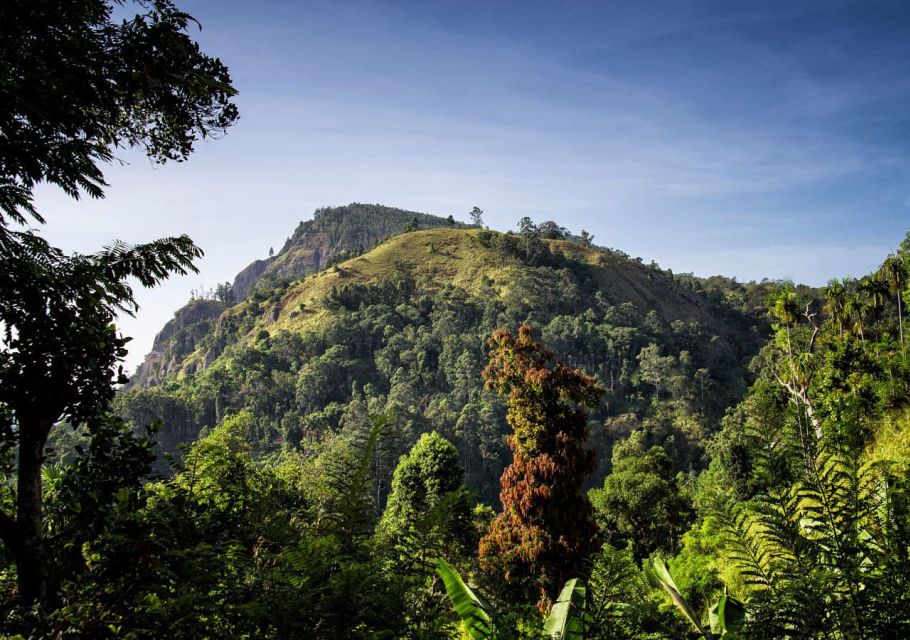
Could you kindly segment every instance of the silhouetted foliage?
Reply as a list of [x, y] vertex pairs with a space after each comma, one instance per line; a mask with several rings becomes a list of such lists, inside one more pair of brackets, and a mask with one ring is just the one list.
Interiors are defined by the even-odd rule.
[[116, 364], [125, 354], [125, 340], [113, 326], [118, 312], [134, 312], [136, 304], [128, 280], [134, 278], [144, 287], [154, 286], [173, 273], [186, 274], [202, 252], [184, 235], [134, 247], [117, 242], [93, 256], [66, 256], [30, 231], [10, 231], [8, 224], [43, 219], [33, 204], [33, 189], [42, 182], [60, 186], [70, 197], [102, 197], [106, 185], [100, 164], [110, 162], [117, 147], [138, 147], [157, 163], [187, 159], [199, 138], [220, 134], [238, 118], [228, 71], [220, 61], [204, 54], [186, 32], [194, 20], [167, 0], [138, 3], [139, 14], [115, 23], [112, 17], [115, 3], [92, 0], [76, 3], [6, 1], [0, 8], [0, 58], [4, 64], [0, 87], [0, 230], [0, 324], [4, 330], [0, 358], [0, 427], [4, 448], [16, 450], [16, 506], [0, 514], [0, 535], [16, 563], [19, 595], [26, 606], [49, 597], [49, 552], [42, 525], [42, 462], [45, 444], [54, 422], [65, 419], [77, 424], [103, 414], [113, 394], [113, 384], [126, 381]]
[[5, 26], [0, 41], [0, 60], [4, 61], [3, 80], [0, 84], [0, 130], [5, 140], [0, 151], [0, 217], [22, 222], [28, 216], [42, 220], [31, 199], [35, 185], [45, 182], [61, 187], [67, 194], [77, 198], [82, 193], [101, 198], [106, 184], [100, 165], [111, 161], [116, 147], [138, 147], [157, 163], [187, 159], [198, 139], [223, 133], [239, 116], [232, 99], [235, 94], [227, 68], [217, 59], [205, 55], [188, 33], [195, 20], [166, 0], [135, 3], [139, 13], [118, 23], [111, 16], [116, 3], [103, 0], [87, 0], [76, 3], [12, 1], [0, 6], [0, 22]]

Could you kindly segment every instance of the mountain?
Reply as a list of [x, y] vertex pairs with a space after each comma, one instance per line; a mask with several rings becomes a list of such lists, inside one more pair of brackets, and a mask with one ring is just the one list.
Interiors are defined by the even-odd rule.
[[750, 311], [761, 291], [722, 278], [707, 280], [672, 274], [616, 251], [587, 246], [565, 239], [548, 239], [438, 224], [441, 218], [421, 218], [429, 228], [393, 235], [364, 253], [333, 264], [323, 261], [327, 247], [356, 247], [381, 236], [408, 216], [398, 210], [390, 216], [342, 207], [303, 225], [258, 276], [257, 286], [236, 304], [196, 301], [183, 309], [161, 335], [168, 361], [118, 397], [119, 411], [137, 425], [162, 418], [161, 446], [168, 451], [235, 411], [249, 410], [256, 419], [255, 444], [262, 452], [287, 447], [314, 451], [340, 433], [354, 434], [380, 412], [393, 417], [380, 457], [390, 473], [398, 457], [422, 433], [435, 430], [460, 446], [469, 484], [479, 495], [492, 500], [507, 453], [502, 437], [506, 432], [502, 402], [483, 390], [480, 372], [486, 360], [485, 339], [496, 328], [514, 329], [526, 321], [563, 360], [597, 375], [608, 389], [607, 399], [592, 415], [592, 440], [600, 452], [601, 476], [608, 471], [611, 443], [642, 426], [655, 443], [673, 439], [679, 469], [701, 467], [706, 437], [717, 430], [726, 407], [736, 403], [749, 383], [748, 363], [768, 335], [767, 323]]
[[437, 216], [379, 205], [353, 203], [347, 206], [317, 209], [312, 220], [301, 222], [279, 253], [268, 259], [254, 261], [237, 275], [233, 284], [234, 295], [238, 300], [245, 299], [258, 281], [264, 277], [274, 279], [295, 278], [323, 269], [331, 263], [352, 254], [358, 254], [374, 246], [384, 238], [400, 233], [415, 219], [421, 228], [431, 228], [454, 226], [454, 222]]
[[461, 225], [449, 219], [422, 213], [374, 204], [353, 203], [346, 206], [316, 209], [312, 220], [302, 221], [277, 254], [268, 258], [255, 260], [236, 275], [227, 296], [220, 300], [193, 300], [177, 311], [154, 340], [152, 349], [133, 377], [133, 383], [145, 386], [157, 384], [175, 372], [182, 358], [193, 351], [197, 340], [211, 331], [215, 319], [231, 302], [245, 300], [257, 286], [267, 286], [277, 280], [294, 279], [325, 268], [329, 264], [363, 252], [389, 236], [400, 233], [415, 220], [421, 229]]
[[155, 337], [152, 349], [138, 368], [130, 383], [146, 386], [155, 384], [176, 373], [182, 359], [194, 351], [198, 340], [211, 332], [214, 319], [229, 306], [225, 302], [217, 300], [201, 299], [191, 301], [176, 311], [173, 318], [167, 322], [160, 332]]

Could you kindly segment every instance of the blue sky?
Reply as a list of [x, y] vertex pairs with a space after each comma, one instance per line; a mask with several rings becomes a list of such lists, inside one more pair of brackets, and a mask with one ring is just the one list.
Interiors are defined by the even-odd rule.
[[832, 276], [860, 275], [871, 270], [910, 227], [910, 5], [904, 2], [456, 2], [394, 2], [177, 0], [204, 25], [198, 36], [206, 50], [227, 62], [236, 80], [241, 119], [223, 140], [202, 143], [188, 163], [158, 167], [127, 151], [107, 173], [111, 186], [105, 201], [74, 203], [52, 189], [41, 190], [39, 202], [49, 221], [44, 233], [63, 248], [90, 251], [114, 238], [137, 242], [169, 234], [188, 233], [206, 250], [201, 273], [140, 294], [140, 315], [123, 321], [124, 332], [135, 337], [128, 364], [133, 367], [150, 347], [153, 335], [196, 287], [229, 280], [247, 263], [275, 248], [318, 206], [372, 201], [464, 219], [472, 206], [482, 207], [489, 227], [506, 231], [525, 215], [594, 233], [596, 242], [680, 271], [737, 276], [742, 279], [787, 278], [819, 285]]

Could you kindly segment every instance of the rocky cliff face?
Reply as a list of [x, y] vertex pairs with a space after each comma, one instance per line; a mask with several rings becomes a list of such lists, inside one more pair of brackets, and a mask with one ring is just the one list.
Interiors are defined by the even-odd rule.
[[259, 277], [263, 274], [274, 259], [273, 257], [266, 259], [257, 259], [237, 274], [232, 285], [232, 290], [236, 300], [246, 299]]
[[247, 298], [260, 278], [275, 279], [295, 279], [323, 269], [333, 263], [359, 254], [370, 249], [387, 237], [401, 233], [415, 221], [420, 228], [436, 228], [453, 225], [452, 221], [437, 216], [378, 205], [354, 204], [342, 207], [324, 208], [316, 211], [312, 220], [301, 222], [278, 254], [271, 258], [255, 261], [237, 275], [233, 285], [234, 296], [238, 301]]
[[[437, 228], [459, 224], [441, 217], [379, 205], [353, 203], [347, 206], [318, 209], [311, 220], [301, 222], [276, 256], [256, 260], [236, 275], [232, 287], [234, 298], [239, 302], [249, 297], [260, 281], [271, 282], [282, 279], [295, 280], [325, 268], [334, 262], [352, 257], [370, 249], [387, 237], [398, 234], [416, 222], [420, 228]], [[227, 305], [213, 300], [194, 300], [175, 312], [174, 318], [166, 324], [155, 340], [153, 348], [135, 374], [132, 383], [141, 386], [153, 386], [174, 373], [185, 356], [194, 351], [201, 340], [212, 331], [218, 317]]]
[[172, 318], [156, 336], [152, 349], [134, 375], [130, 383], [145, 386], [150, 386], [158, 383], [168, 376], [176, 373], [178, 364], [189, 354], [194, 351], [199, 340], [211, 331], [215, 320], [226, 307], [224, 303], [213, 300], [192, 300], [183, 307], [177, 310]]

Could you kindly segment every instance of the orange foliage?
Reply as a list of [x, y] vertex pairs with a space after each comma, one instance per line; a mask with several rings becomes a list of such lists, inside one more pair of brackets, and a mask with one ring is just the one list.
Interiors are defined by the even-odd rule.
[[554, 354], [532, 339], [530, 326], [522, 325], [517, 336], [500, 329], [489, 338], [489, 364], [482, 373], [486, 387], [508, 397], [507, 419], [514, 431], [507, 441], [513, 452], [513, 461], [501, 478], [501, 499], [503, 510], [492, 523], [488, 532], [480, 541], [479, 555], [482, 568], [500, 574], [508, 583], [540, 593], [540, 608], [547, 608], [565, 581], [573, 577], [584, 577], [584, 560], [597, 549], [597, 531], [591, 504], [581, 490], [584, 477], [596, 468], [595, 452], [584, 447], [588, 434], [586, 407], [595, 407], [606, 392], [595, 378], [553, 359]]

